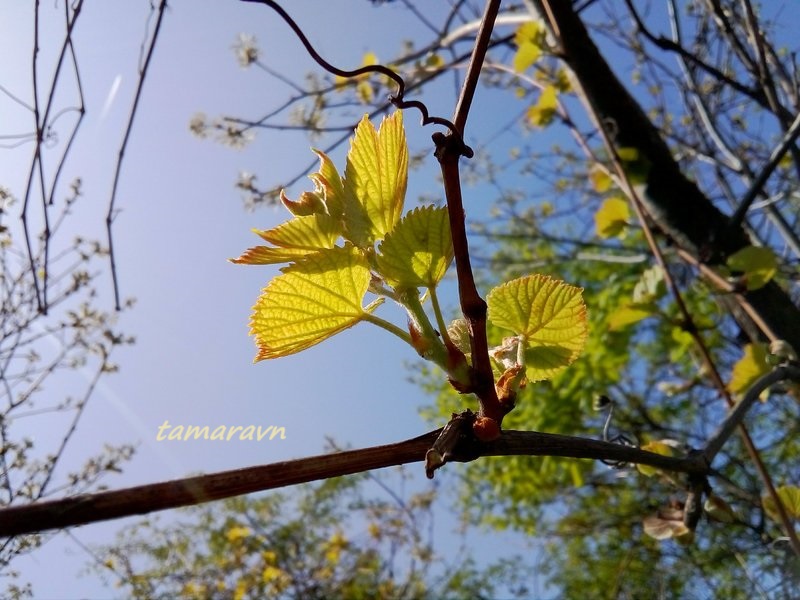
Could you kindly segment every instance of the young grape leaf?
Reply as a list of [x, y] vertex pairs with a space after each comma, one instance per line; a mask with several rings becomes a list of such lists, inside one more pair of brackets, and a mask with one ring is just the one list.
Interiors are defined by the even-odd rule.
[[378, 132], [366, 116], [362, 120], [357, 127], [347, 158], [343, 193], [344, 225], [344, 236], [357, 246], [364, 248], [371, 247], [377, 239], [383, 238], [393, 228], [401, 216], [407, 185], [408, 163], [408, 151], [400, 111], [384, 119]]
[[253, 230], [257, 235], [278, 247], [261, 246], [253, 247], [244, 252], [241, 256], [230, 261], [236, 264], [274, 264], [293, 261], [303, 256], [314, 253], [322, 249], [333, 248], [335, 242], [341, 234], [339, 222], [325, 214], [313, 214], [308, 216], [296, 217], [270, 230]]
[[334, 218], [324, 214], [312, 214], [314, 215], [296, 217], [270, 230], [254, 230], [256, 234], [266, 241], [276, 246], [287, 248], [294, 248], [314, 251], [325, 248], [332, 248], [341, 234], [340, 224]]
[[337, 220], [341, 220], [343, 201], [343, 185], [339, 174], [329, 157], [322, 151], [311, 149], [320, 158], [320, 166], [318, 171], [308, 176], [315, 184], [315, 192], [304, 192], [298, 201], [293, 201], [287, 198], [285, 194], [281, 191], [281, 200], [285, 207], [295, 216], [307, 216], [313, 214], [326, 213]]
[[435, 286], [444, 275], [453, 257], [453, 252], [447, 209], [428, 206], [415, 209], [406, 214], [380, 244], [377, 259], [378, 270], [390, 285], [397, 287], [411, 288], [422, 287], [430, 288]]
[[323, 195], [318, 185], [318, 190], [312, 192], [310, 191], [303, 192], [298, 200], [290, 200], [282, 189], [280, 194], [280, 199], [285, 208], [294, 216], [307, 216], [325, 212], [325, 204]]
[[282, 269], [283, 274], [272, 280], [263, 291], [253, 309], [250, 325], [258, 347], [257, 361], [290, 355], [312, 346], [357, 323], [378, 304], [374, 303], [364, 309], [362, 302], [370, 281], [370, 271], [366, 259], [357, 251], [352, 248], [333, 248], [321, 250], [302, 259], [296, 263]]
[[311, 253], [313, 253], [307, 250], [294, 248], [279, 248], [264, 246], [256, 246], [248, 249], [241, 255], [237, 258], [228, 260], [235, 264], [260, 265], [277, 264], [291, 262]]
[[581, 289], [543, 275], [532, 275], [510, 281], [491, 290], [487, 297], [489, 320], [499, 327], [511, 330], [521, 337], [524, 344], [527, 376], [531, 382], [551, 377], [573, 362], [580, 354], [584, 346], [587, 334], [587, 313], [581, 294]]

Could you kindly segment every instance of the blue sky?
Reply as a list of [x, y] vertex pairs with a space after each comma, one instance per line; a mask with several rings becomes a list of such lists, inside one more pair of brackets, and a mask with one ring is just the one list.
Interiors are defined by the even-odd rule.
[[[284, 24], [265, 7], [254, 4], [174, 0], [168, 9], [125, 160], [118, 195], [114, 238], [122, 296], [135, 296], [136, 307], [120, 316], [119, 329], [137, 337], [136, 345], [121, 349], [113, 358], [122, 370], [102, 380], [64, 461], [72, 469], [107, 443], [138, 443], [138, 452], [122, 474], [104, 481], [114, 488], [322, 453], [327, 437], [355, 448], [406, 439], [429, 429], [416, 412], [426, 401], [420, 389], [409, 383], [405, 364], [416, 359], [412, 350], [373, 326], [363, 324], [301, 354], [253, 365], [255, 348], [246, 331], [251, 305], [275, 269], [232, 265], [225, 260], [258, 242], [250, 229], [272, 227], [289, 216], [281, 208], [246, 212], [234, 184], [240, 170], [255, 172], [261, 185], [275, 184], [312, 160], [308, 140], [296, 132], [263, 134], [241, 152], [192, 137], [187, 124], [195, 112], [256, 116], [284, 101], [291, 91], [271, 78], [239, 68], [231, 48], [239, 32], [256, 35], [264, 62], [286, 75], [317, 70]], [[136, 83], [136, 68], [149, 10], [147, 2], [86, 3], [74, 38], [87, 99], [87, 116], [62, 181], [82, 177], [84, 195], [72, 219], [75, 230], [102, 239], [113, 170]], [[368, 49], [386, 57], [396, 52], [402, 39], [412, 38], [420, 25], [404, 10], [391, 4], [376, 10], [363, 0], [344, 2], [291, 1], [291, 11], [328, 60], [344, 66], [357, 66]], [[36, 597], [96, 597], [114, 594], [93, 577], [77, 577], [87, 555], [62, 535], [15, 565], [35, 581]], [[29, 3], [5, 3], [0, 11], [0, 50], [7, 58], [0, 67], [0, 83], [22, 97], [29, 93], [32, 9]], [[173, 424], [284, 426], [287, 439], [269, 442], [156, 442], [157, 429], [166, 420]], [[0, 183], [22, 198], [32, 146], [3, 151]], [[17, 131], [29, 128], [30, 116], [2, 97], [0, 130]], [[411, 178], [407, 206], [421, 193], [438, 193], [433, 158], [429, 166]], [[75, 529], [75, 536], [86, 544], [110, 542], [121, 521]], [[42, 39], [61, 39], [61, 5], [42, 4]], [[418, 129], [415, 113], [405, 118], [413, 146], [428, 143], [432, 128]], [[451, 94], [426, 96], [434, 113], [450, 116], [454, 100]], [[37, 442], [45, 444], [60, 431], [37, 430]], [[383, 311], [401, 325], [405, 319], [391, 306]], [[332, 154], [337, 166], [343, 168], [345, 147]], [[99, 289], [110, 307], [110, 278]], [[289, 191], [292, 197], [310, 185], [302, 182]], [[43, 43], [43, 59], [57, 50]], [[451, 309], [455, 302], [451, 293], [444, 301]]]

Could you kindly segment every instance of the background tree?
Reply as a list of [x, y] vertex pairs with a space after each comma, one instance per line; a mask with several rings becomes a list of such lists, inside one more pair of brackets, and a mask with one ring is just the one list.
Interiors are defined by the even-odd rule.
[[[133, 444], [95, 442], [94, 454], [81, 456], [76, 467], [76, 457], [64, 458], [75, 444], [76, 432], [101, 380], [119, 368], [112, 360], [114, 350], [135, 340], [118, 329], [118, 312], [133, 305], [132, 300], [104, 302], [99, 284], [110, 259], [110, 237], [103, 242], [90, 238], [73, 214], [80, 210], [84, 184], [80, 176], [64, 181], [71, 170], [70, 158], [86, 112], [79, 62], [72, 35], [80, 19], [83, 2], [66, 3], [59, 11], [34, 10], [35, 32], [32, 73], [26, 89], [4, 82], [0, 88], [6, 127], [0, 134], [0, 147], [6, 153], [31, 150], [29, 168], [23, 189], [13, 189], [0, 180], [0, 424], [0, 507], [16, 506], [65, 495], [73, 495], [103, 488], [101, 482], [109, 473], [117, 473], [134, 452]], [[53, 534], [41, 534], [0, 539], [0, 568], [4, 598], [26, 597], [32, 593], [31, 583], [19, 580], [13, 561], [43, 545]], [[64, 36], [45, 39], [39, 37], [39, 28], [54, 22], [61, 24]]]
[[[648, 3], [644, 6], [597, 1], [570, 3], [530, 2], [503, 4], [484, 69], [485, 92], [518, 97], [517, 115], [502, 122], [485, 115], [496, 131], [464, 166], [478, 194], [492, 189], [496, 199], [491, 218], [473, 232], [485, 240], [479, 251], [493, 283], [529, 272], [532, 267], [584, 286], [592, 326], [587, 350], [576, 365], [550, 383], [529, 386], [507, 421], [509, 427], [586, 435], [623, 433], [631, 444], [665, 439], [677, 449], [700, 445], [727, 409], [726, 399], [736, 399], [753, 379], [744, 372], [765, 372], [765, 343], [783, 339], [798, 348], [800, 320], [797, 308], [798, 220], [798, 92], [792, 38], [784, 25], [787, 7], [711, 1]], [[787, 534], [763, 508], [771, 486], [798, 483], [795, 397], [772, 395], [767, 409], [756, 410], [747, 423], [748, 436], [728, 445], [717, 459], [714, 489], [730, 504], [732, 524], [708, 524], [694, 545], [656, 544], [644, 538], [642, 516], [678, 500], [670, 479], [563, 459], [512, 458], [486, 459], [470, 464], [464, 476], [464, 508], [476, 521], [556, 538], [547, 566], [553, 581], [572, 595], [592, 590], [597, 597], [636, 596], [652, 593], [654, 575], [667, 595], [717, 591], [745, 597], [761, 594], [791, 596], [798, 568]], [[204, 124], [202, 131], [235, 127], [250, 133], [289, 126], [305, 127], [333, 147], [348, 136], [336, 137], [361, 110], [385, 111], [387, 89], [382, 78], [328, 79], [316, 75], [282, 107], [259, 120], [224, 116]], [[405, 48], [385, 62], [397, 68], [415, 94], [423, 96], [443, 77], [458, 76], [479, 24], [482, 3], [455, 2], [440, 21], [416, 3], [403, 2], [430, 34], [430, 43]], [[251, 206], [273, 202], [282, 185], [261, 190], [252, 178], [241, 185]], [[448, 386], [428, 415], [436, 422], [463, 404]], [[419, 378], [429, 390], [440, 389], [438, 373]], [[610, 396], [613, 413], [597, 410], [596, 400]], [[509, 153], [500, 139], [523, 133]], [[256, 48], [251, 45], [250, 64], [261, 66]], [[642, 480], [627, 486], [619, 476]], [[660, 236], [654, 244], [648, 240], [650, 229]]]
[[401, 472], [361, 475], [300, 486], [288, 494], [280, 493], [231, 499], [219, 504], [183, 510], [180, 522], [166, 525], [155, 519], [131, 526], [120, 532], [118, 545], [97, 550], [95, 570], [113, 578], [128, 596], [138, 598], [458, 598], [526, 597], [524, 560], [518, 556], [501, 559], [478, 568], [467, 546], [446, 555], [437, 549], [433, 507], [437, 494], [434, 489], [420, 493], [403, 492], [409, 474]]

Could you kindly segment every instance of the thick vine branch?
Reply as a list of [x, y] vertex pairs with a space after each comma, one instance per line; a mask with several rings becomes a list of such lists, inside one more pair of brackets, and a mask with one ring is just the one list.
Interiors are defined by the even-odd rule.
[[[91, 523], [202, 503], [245, 494], [414, 462], [421, 461], [442, 430], [436, 430], [421, 436], [393, 444], [323, 455], [139, 486], [8, 508], [0, 510], [0, 537], [12, 536]], [[495, 441], [483, 444], [474, 440], [454, 449], [447, 460], [464, 461], [483, 456], [527, 455], [536, 456], [558, 456], [643, 464], [667, 470], [701, 476], [707, 473], [705, 462], [699, 454], [683, 458], [668, 457], [613, 443], [575, 437], [534, 432], [506, 431]]]

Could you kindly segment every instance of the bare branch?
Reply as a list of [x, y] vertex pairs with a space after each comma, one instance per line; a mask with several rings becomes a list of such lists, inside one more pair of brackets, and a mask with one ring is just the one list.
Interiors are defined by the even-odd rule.
[[[414, 462], [422, 461], [441, 431], [436, 430], [419, 437], [393, 444], [318, 456], [134, 487], [4, 509], [0, 510], [0, 537], [21, 535], [44, 530], [62, 528], [202, 503], [245, 494]], [[643, 464], [666, 470], [700, 476], [707, 474], [705, 463], [698, 454], [683, 458], [669, 457], [618, 444], [569, 436], [533, 432], [505, 431], [497, 440], [471, 448], [458, 450], [450, 459], [456, 461], [471, 460], [477, 456], [506, 456], [517, 455], [574, 457]]]
[[125, 133], [118, 153], [111, 193], [106, 219], [107, 237], [109, 248], [109, 255], [111, 274], [113, 285], [116, 310], [121, 310], [120, 296], [113, 245], [112, 226], [115, 216], [115, 209], [116, 197], [124, 155], [129, 141], [147, 73], [159, 35], [164, 14], [167, 7], [167, 0], [161, 0], [158, 9], [158, 15], [148, 47], [144, 62], [139, 71], [139, 77], [133, 103], [130, 112]]
[[794, 381], [800, 384], [800, 368], [792, 365], [782, 365], [777, 367], [772, 371], [764, 375], [754, 382], [740, 401], [735, 405], [717, 431], [709, 440], [702, 453], [710, 466], [714, 459], [738, 425], [743, 422], [745, 416], [763, 391], [776, 384], [783, 381]]

